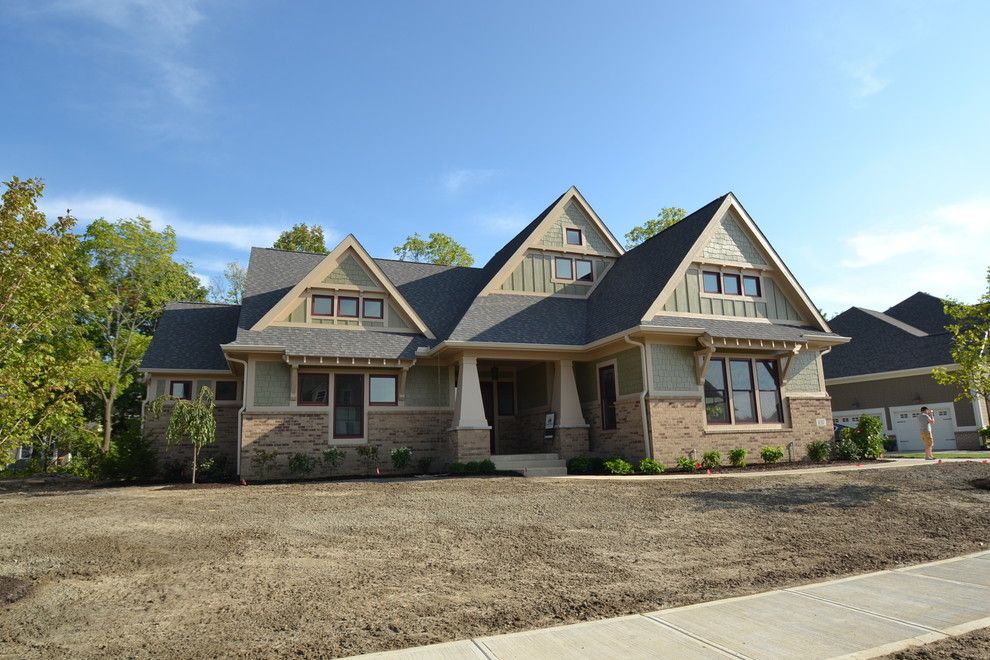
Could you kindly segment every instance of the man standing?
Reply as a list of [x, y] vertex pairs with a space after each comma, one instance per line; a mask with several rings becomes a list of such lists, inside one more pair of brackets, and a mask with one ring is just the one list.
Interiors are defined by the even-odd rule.
[[933, 426], [935, 422], [933, 411], [929, 410], [926, 406], [923, 406], [917, 419], [919, 424], [921, 438], [924, 445], [926, 460], [934, 460], [933, 452]]

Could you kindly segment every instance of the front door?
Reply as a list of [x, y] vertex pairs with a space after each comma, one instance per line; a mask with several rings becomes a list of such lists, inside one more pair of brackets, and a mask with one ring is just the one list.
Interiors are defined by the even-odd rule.
[[497, 418], [494, 413], [495, 408], [494, 393], [494, 383], [490, 381], [481, 382], [481, 389], [484, 411], [487, 423], [490, 427], [490, 454], [496, 454], [496, 428]]

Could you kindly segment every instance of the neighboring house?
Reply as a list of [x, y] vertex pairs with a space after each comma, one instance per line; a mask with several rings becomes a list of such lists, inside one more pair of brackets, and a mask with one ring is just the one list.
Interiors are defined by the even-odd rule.
[[919, 292], [883, 312], [853, 307], [831, 319], [830, 324], [835, 331], [852, 338], [849, 344], [835, 347], [824, 359], [826, 386], [833, 402], [834, 423], [853, 426], [863, 414], [872, 414], [883, 421], [888, 434], [896, 436], [899, 450], [919, 450], [923, 448], [916, 419], [923, 405], [934, 410], [937, 422], [934, 429], [935, 450], [974, 449], [981, 445], [977, 429], [988, 424], [987, 401], [981, 398], [955, 401], [959, 393], [958, 389], [937, 383], [932, 376], [933, 367], [957, 368], [951, 357], [952, 337], [945, 327], [949, 322], [940, 299], [923, 292]]
[[[733, 194], [718, 198], [628, 253], [573, 186], [558, 198], [480, 268], [450, 267], [372, 258], [352, 235], [326, 255], [253, 248], [242, 306], [174, 303], [167, 306], [143, 363], [150, 399], [167, 393], [186, 398], [205, 385], [217, 388], [219, 447], [245, 478], [257, 477], [256, 450], [277, 453], [282, 467], [295, 452], [318, 456], [331, 445], [347, 448], [343, 473], [361, 470], [355, 446], [379, 445], [383, 470], [391, 448], [409, 446], [417, 458], [432, 457], [434, 470], [451, 463], [522, 454], [623, 456], [634, 461], [649, 456], [670, 464], [683, 454], [746, 447], [755, 457], [762, 445], [783, 445], [798, 459], [808, 441], [830, 437], [832, 416], [821, 367], [820, 352], [848, 340], [834, 333]], [[160, 443], [165, 420], [146, 419], [146, 431]]]

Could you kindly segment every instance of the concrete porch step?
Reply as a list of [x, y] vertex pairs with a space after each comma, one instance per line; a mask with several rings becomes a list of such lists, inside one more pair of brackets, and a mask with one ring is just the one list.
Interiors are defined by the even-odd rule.
[[523, 473], [525, 477], [543, 477], [566, 476], [567, 472], [566, 465], [551, 467], [528, 467], [524, 468]]
[[566, 475], [566, 462], [556, 454], [550, 453], [535, 454], [495, 455], [491, 457], [498, 470], [520, 472], [526, 476], [561, 476]]
[[559, 455], [555, 453], [535, 453], [533, 454], [497, 454], [491, 456], [491, 460], [497, 464], [501, 462], [503, 463], [516, 462], [527, 462], [533, 460], [561, 460]]

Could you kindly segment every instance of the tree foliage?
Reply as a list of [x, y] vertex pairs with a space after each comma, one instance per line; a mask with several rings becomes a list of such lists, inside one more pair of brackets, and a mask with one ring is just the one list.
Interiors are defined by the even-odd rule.
[[393, 251], [400, 260], [430, 263], [440, 265], [463, 266], [468, 267], [474, 265], [474, 259], [465, 247], [446, 234], [434, 232], [429, 235], [429, 240], [424, 240], [418, 232], [407, 237], [403, 245], [394, 247]]
[[240, 304], [242, 299], [246, 280], [246, 269], [236, 262], [227, 263], [222, 276], [213, 278], [209, 290], [209, 298], [211, 302], [231, 304]]
[[655, 218], [649, 219], [641, 225], [635, 227], [625, 234], [626, 249], [632, 249], [658, 233], [672, 226], [684, 218], [686, 214], [684, 208], [674, 207], [663, 207]]
[[968, 305], [952, 299], [944, 301], [944, 310], [952, 322], [945, 327], [953, 337], [952, 358], [958, 368], [950, 371], [943, 368], [934, 369], [933, 374], [935, 380], [942, 384], [957, 387], [960, 393], [957, 399], [971, 398], [976, 394], [990, 398], [990, 267], [987, 271], [987, 290], [975, 304]]
[[149, 406], [149, 411], [158, 419], [165, 413], [167, 404], [172, 404], [166, 433], [168, 445], [187, 443], [191, 444], [193, 450], [192, 467], [192, 483], [196, 484], [196, 478], [199, 454], [203, 447], [214, 443], [216, 438], [215, 397], [210, 387], [203, 387], [194, 399], [188, 400], [167, 396], [157, 398]]
[[318, 225], [309, 226], [304, 223], [294, 224], [290, 230], [283, 231], [272, 247], [278, 249], [292, 251], [320, 253], [327, 253], [323, 229]]

